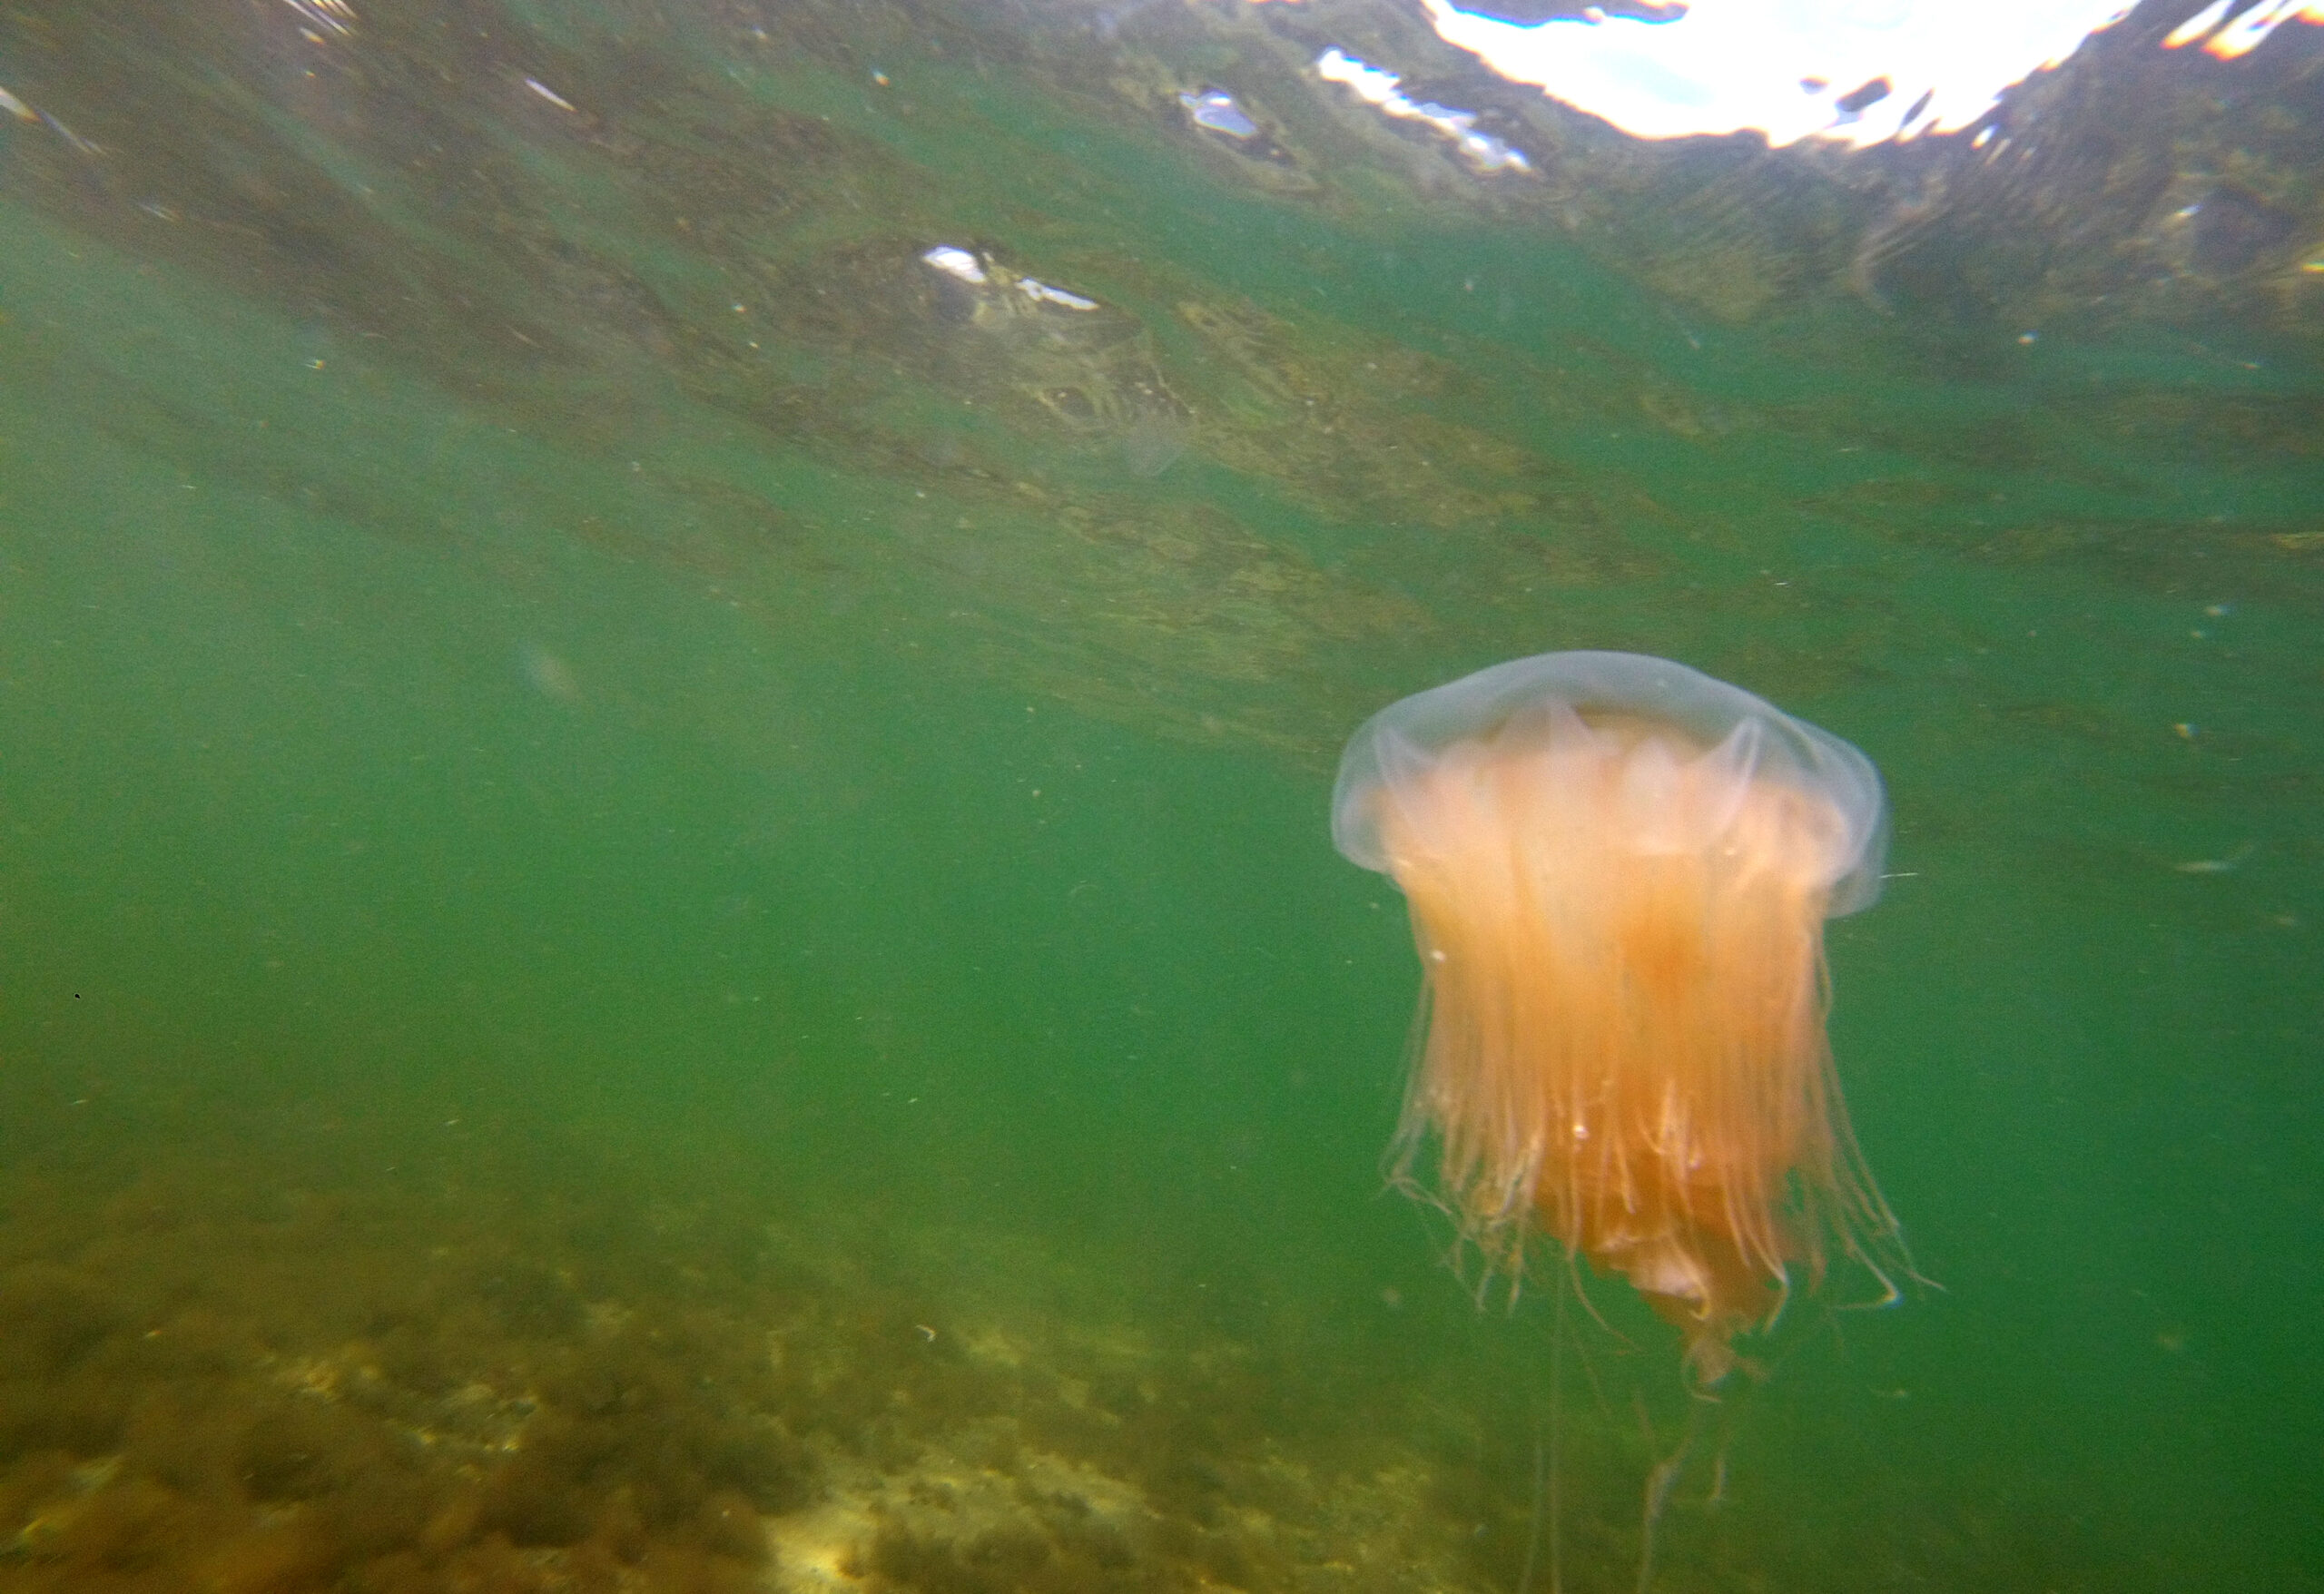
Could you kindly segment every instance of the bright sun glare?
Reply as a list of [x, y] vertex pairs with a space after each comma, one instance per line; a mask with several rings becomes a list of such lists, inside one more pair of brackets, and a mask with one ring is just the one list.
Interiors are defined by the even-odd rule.
[[[1465, 13], [1447, 0], [1420, 0], [1439, 34], [1513, 80], [1540, 85], [1551, 96], [1640, 137], [1659, 139], [1758, 131], [1776, 147], [1820, 137], [1857, 146], [1968, 126], [1986, 113], [2008, 86], [2069, 56], [2089, 35], [2122, 19], [2132, 7], [2123, 0], [1698, 0], [1673, 19], [1656, 21], [1596, 13], [1527, 25]], [[2263, 0], [2229, 19], [2230, 0], [2220, 0], [2170, 37], [2171, 46], [2199, 44], [2215, 56], [2240, 55], [2291, 20], [2324, 24], [2324, 0]]]

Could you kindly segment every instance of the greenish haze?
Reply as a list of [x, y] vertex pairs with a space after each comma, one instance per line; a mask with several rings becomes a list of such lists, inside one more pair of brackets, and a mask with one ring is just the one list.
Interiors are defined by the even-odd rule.
[[[85, 26], [10, 10], [0, 81], [103, 149], [89, 155], [37, 123], [0, 129], [0, 1142], [18, 1170], [0, 1297], [67, 1253], [38, 1239], [40, 1194], [211, 1166], [222, 1190], [304, 1156], [360, 1186], [319, 1144], [359, 1120], [455, 1185], [504, 1181], [510, 1235], [596, 1185], [746, 1213], [834, 1299], [903, 1302], [830, 1330], [837, 1348], [948, 1302], [1149, 1336], [1148, 1382], [1244, 1356], [1252, 1423], [1170, 1428], [1170, 1466], [1314, 1479], [1300, 1550], [1204, 1572], [1216, 1588], [1548, 1588], [1535, 1487], [1557, 1366], [1563, 1586], [1632, 1588], [1645, 1475], [1689, 1421], [1704, 1426], [1654, 1548], [1659, 1589], [2319, 1589], [2324, 1051], [2324, 395], [2312, 349], [2263, 320], [1965, 320], [1930, 302], [1873, 303], [1804, 257], [1777, 271], [1689, 222], [1652, 259], [1558, 222], [1553, 193], [1617, 158], [1575, 130], [1540, 189], [1502, 191], [1301, 75], [1309, 29], [1420, 52], [1392, 8], [1173, 10], [1107, 34], [1069, 17], [848, 7], [754, 13], [440, 3], [311, 45], [264, 7], [92, 7]], [[1381, 703], [1506, 656], [1567, 646], [1639, 648], [1735, 680], [1866, 748], [1888, 780], [1896, 824], [1886, 900], [1832, 930], [1835, 1042], [1858, 1135], [1928, 1281], [1886, 1313], [1842, 1275], [1780, 1336], [1773, 1378], [1692, 1419], [1668, 1334], [1610, 1285], [1561, 1313], [1553, 1285], [1475, 1309], [1425, 1219], [1380, 1189], [1416, 970], [1393, 890], [1332, 854], [1324, 812], [1339, 741]], [[966, 1574], [907, 1533], [859, 1587], [1195, 1587], [1192, 1550]], [[0, 1489], [0, 1589], [76, 1586], [30, 1482]], [[1202, 141], [1170, 104], [1211, 82], [1263, 108], [1280, 161]], [[773, 1518], [919, 1461], [837, 1436]], [[25, 1422], [0, 1422], [0, 1466], [142, 1451]], [[1768, 283], [1743, 315], [1683, 286], [1732, 252]], [[1393, 1565], [1337, 1471], [1415, 1507]], [[981, 251], [992, 280], [970, 289], [919, 260], [939, 242]], [[726, 1265], [663, 1236], [707, 1299]], [[1097, 300], [1088, 312], [1033, 304], [1019, 276]], [[310, 1569], [232, 1587], [358, 1587]], [[101, 1272], [108, 1207], [72, 1263]]]

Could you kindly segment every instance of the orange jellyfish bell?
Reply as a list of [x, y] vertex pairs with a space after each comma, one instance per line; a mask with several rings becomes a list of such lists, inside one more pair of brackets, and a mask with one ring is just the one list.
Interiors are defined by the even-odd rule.
[[1867, 907], [1877, 896], [1886, 824], [1879, 775], [1858, 750], [1742, 691], [1670, 661], [1629, 654], [1569, 651], [1510, 662], [1394, 704], [1363, 725], [1344, 752], [1334, 793], [1334, 844], [1353, 861], [1390, 875], [1406, 896], [1424, 976], [1412, 1077], [1398, 1141], [1400, 1181], [1430, 1140], [1439, 1148], [1438, 1198], [1491, 1264], [1516, 1273], [1532, 1225], [1602, 1272], [1620, 1274], [1688, 1335], [1687, 1363], [1704, 1384], [1735, 1366], [1734, 1335], [1771, 1326], [1796, 1279], [1818, 1280], [1834, 1241], [1879, 1271], [1896, 1252], [1896, 1227], [1853, 1145], [1827, 1043], [1823, 920]]

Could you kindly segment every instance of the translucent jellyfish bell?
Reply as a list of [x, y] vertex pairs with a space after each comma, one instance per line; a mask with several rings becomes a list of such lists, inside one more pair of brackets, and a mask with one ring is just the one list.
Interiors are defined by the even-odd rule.
[[1361, 727], [1344, 754], [1334, 795], [1334, 841], [1351, 861], [1392, 876], [1407, 898], [1423, 968], [1425, 1023], [1400, 1133], [1401, 1172], [1434, 1143], [1439, 1198], [1490, 1258], [1514, 1270], [1532, 1227], [1630, 1284], [1688, 1333], [1689, 1364], [1709, 1382], [1734, 1364], [1733, 1335], [1771, 1323], [1799, 1270], [1820, 1276], [1830, 1238], [1877, 1268], [1896, 1253], [1896, 1226], [1855, 1149], [1825, 1039], [1824, 919], [1866, 908], [1877, 897], [1886, 832], [1882, 786], [1872, 763], [1853, 747], [1738, 689], [1672, 662], [1635, 654], [1575, 651], [1501, 664], [1389, 706]]
[[1341, 761], [1334, 800], [1334, 841], [1341, 853], [1366, 869], [1388, 872], [1380, 841], [1382, 796], [1393, 802], [1394, 774], [1431, 764], [1452, 744], [1486, 739], [1545, 749], [1596, 723], [1625, 721], [1663, 726], [1723, 765], [1736, 788], [1758, 775], [1826, 793], [1844, 824], [1835, 846], [1846, 863], [1832, 881], [1828, 915], [1844, 916], [1871, 906], [1879, 895], [1886, 831], [1883, 787], [1874, 764], [1856, 748], [1738, 688], [1670, 660], [1621, 652], [1575, 651], [1541, 654], [1498, 664], [1396, 703], [1370, 718], [1352, 738]]

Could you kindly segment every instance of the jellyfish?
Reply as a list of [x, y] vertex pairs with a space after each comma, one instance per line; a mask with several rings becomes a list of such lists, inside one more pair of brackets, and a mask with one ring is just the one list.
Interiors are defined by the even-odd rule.
[[1862, 1259], [1894, 1299], [1899, 1233], [1850, 1132], [1827, 1043], [1824, 920], [1865, 909], [1878, 896], [1886, 824], [1878, 772], [1857, 749], [1736, 687], [1659, 657], [1565, 651], [1509, 662], [1393, 704], [1360, 727], [1343, 755], [1334, 801], [1334, 842], [1350, 861], [1391, 877], [1405, 897], [1423, 976], [1407, 1094], [1391, 1166], [1405, 1188], [1433, 1146], [1435, 1199], [1494, 1271], [1520, 1278], [1529, 1235], [1546, 1234], [1568, 1261], [1623, 1280], [1684, 1334], [1686, 1365], [1701, 1387], [1718, 1383], [1738, 1366], [1737, 1335], [1771, 1329], [1795, 1286], [1815, 1287], [1836, 1250]]

